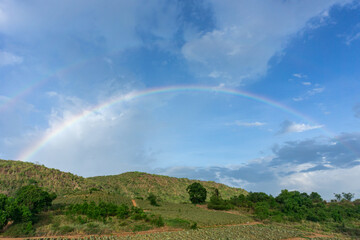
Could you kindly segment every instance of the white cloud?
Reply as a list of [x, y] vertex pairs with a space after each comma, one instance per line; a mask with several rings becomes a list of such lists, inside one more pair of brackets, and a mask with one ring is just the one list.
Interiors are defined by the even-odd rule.
[[357, 33], [352, 35], [351, 35], [347, 37], [345, 42], [348, 46], [349, 45], [354, 41], [360, 39], [360, 32]]
[[302, 82], [302, 84], [306, 86], [310, 86], [311, 84], [311, 82]]
[[224, 3], [220, 1], [212, 1], [217, 27], [212, 31], [204, 33], [189, 41], [183, 46], [182, 52], [185, 58], [191, 62], [191, 66], [196, 71], [200, 72], [204, 77], [215, 71], [220, 72], [231, 77], [227, 82], [228, 85], [238, 85], [243, 84], [246, 79], [254, 79], [266, 74], [269, 60], [277, 54], [281, 54], [290, 38], [306, 27], [307, 22], [317, 16], [322, 19], [327, 16], [323, 14], [332, 6], [338, 3], [343, 4], [349, 2], [345, 0], [319, 1], [244, 1], [235, 0]]
[[325, 198], [329, 199], [333, 197], [332, 193], [349, 192], [356, 193], [360, 193], [360, 188], [358, 184], [359, 179], [360, 167], [359, 165], [351, 168], [343, 169], [335, 169], [323, 170], [307, 172], [300, 172], [289, 175], [280, 179], [279, 185], [283, 188], [294, 190], [304, 191], [309, 192], [314, 191], [322, 193], [325, 193]]
[[53, 92], [47, 94], [58, 99], [58, 106], [53, 108], [48, 120], [48, 126], [46, 129], [33, 131], [21, 139], [17, 140], [19, 144], [24, 145], [27, 141], [27, 147], [32, 146], [45, 136], [51, 136], [44, 146], [28, 159], [20, 159], [41, 162], [47, 166], [57, 168], [66, 171], [70, 171], [83, 176], [89, 176], [109, 174], [117, 174], [126, 171], [148, 171], [149, 166], [154, 160], [154, 151], [147, 144], [152, 133], [158, 124], [152, 122], [148, 112], [153, 108], [146, 103], [153, 104], [150, 97], [146, 102], [142, 101], [140, 105], [138, 100], [129, 100], [125, 103], [121, 103], [98, 109], [89, 112], [90, 106], [87, 102], [75, 97], [64, 96]]
[[299, 73], [297, 73], [293, 74], [294, 77], [302, 79], [303, 78], [307, 78], [307, 75]]
[[253, 122], [247, 122], [235, 121], [235, 123], [234, 124], [238, 126], [252, 127], [255, 126], [262, 126], [266, 124], [267, 123], [261, 122], [257, 122], [259, 121]]
[[313, 125], [301, 123], [297, 123], [288, 121], [284, 121], [279, 132], [280, 133], [289, 133], [294, 132], [298, 133], [307, 131], [321, 128], [324, 126], [322, 125]]
[[98, 56], [100, 50], [103, 55], [117, 53], [125, 49], [139, 46], [143, 43], [140, 34], [149, 34], [161, 44], [165, 45], [171, 43], [170, 39], [177, 30], [177, 5], [161, 0], [149, 1], [145, 2], [136, 0], [132, 1], [116, 0], [110, 0], [105, 3], [101, 1], [90, 1], [80, 0], [75, 2], [66, 0], [59, 2], [58, 1], [34, 1], [30, 4], [22, 1], [0, 1], [0, 33], [18, 43], [20, 51], [23, 46], [33, 46], [33, 53], [28, 49], [24, 50], [29, 58], [33, 55], [48, 56], [56, 55], [59, 61], [64, 60], [74, 61], [77, 57], [85, 58], [94, 54]]
[[313, 89], [308, 91], [307, 94], [308, 96], [312, 96], [323, 92], [325, 89], [324, 87], [321, 87], [317, 88], [313, 88]]
[[[307, 91], [306, 93], [298, 97], [291, 98], [294, 100], [292, 101], [302, 101], [308, 99], [313, 96], [321, 93], [324, 92], [325, 88], [326, 87], [319, 87], [319, 85], [317, 84], [314, 85], [318, 87], [316, 87]], [[306, 82], [306, 84], [302, 83], [305, 85], [309, 85], [308, 86], [312, 84], [310, 82]]]
[[19, 64], [23, 62], [23, 58], [12, 53], [5, 51], [1, 51], [0, 49], [0, 66], [12, 65]]

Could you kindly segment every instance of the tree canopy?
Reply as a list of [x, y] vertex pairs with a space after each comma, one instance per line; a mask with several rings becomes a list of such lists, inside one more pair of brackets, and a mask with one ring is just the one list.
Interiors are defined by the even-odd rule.
[[187, 190], [188, 194], [189, 194], [190, 200], [193, 204], [204, 203], [206, 199], [207, 193], [207, 191], [200, 183], [196, 182], [188, 186], [186, 190]]

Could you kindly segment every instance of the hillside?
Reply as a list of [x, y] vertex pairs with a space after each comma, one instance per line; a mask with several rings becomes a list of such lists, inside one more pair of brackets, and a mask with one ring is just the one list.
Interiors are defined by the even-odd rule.
[[[11, 195], [19, 188], [24, 185], [35, 182], [40, 186], [51, 192], [55, 192], [58, 196], [57, 202], [66, 203], [78, 202], [87, 199], [91, 199], [97, 202], [102, 199], [117, 203], [118, 202], [127, 202], [129, 198], [146, 198], [151, 191], [153, 193], [165, 201], [174, 202], [189, 202], [186, 187], [196, 181], [183, 178], [179, 178], [136, 172], [130, 172], [117, 175], [85, 178], [69, 173], [39, 165], [27, 162], [4, 160], [0, 160], [0, 193]], [[223, 197], [226, 198], [246, 192], [244, 189], [232, 188], [222, 184], [206, 181], [200, 181], [208, 191], [210, 195], [214, 188], [218, 188]]]
[[45, 167], [46, 166], [35, 164], [28, 162], [5, 160], [0, 160], [0, 193], [11, 195], [21, 186], [36, 182], [40, 186], [51, 192], [54, 192], [59, 195], [62, 195], [90, 189], [97, 185], [90, 180], [70, 173], [63, 172], [59, 170]]
[[178, 178], [159, 175], [137, 172], [129, 172], [118, 175], [93, 177], [89, 178], [105, 189], [125, 194], [127, 196], [133, 198], [146, 198], [150, 192], [161, 198], [162, 200], [172, 202], [188, 202], [189, 195], [186, 191], [187, 186], [194, 182], [199, 182], [208, 190], [208, 199], [215, 188], [219, 189], [221, 195], [225, 198], [229, 198], [232, 196], [238, 195], [242, 193], [248, 193], [244, 190], [239, 188], [233, 188], [222, 184], [209, 181], [204, 181], [192, 180], [185, 178]]

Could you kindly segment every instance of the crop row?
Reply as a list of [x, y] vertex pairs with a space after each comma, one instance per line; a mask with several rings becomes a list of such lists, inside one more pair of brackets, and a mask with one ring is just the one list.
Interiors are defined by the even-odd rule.
[[[164, 232], [144, 234], [136, 234], [125, 236], [97, 236], [85, 237], [81, 239], [88, 240], [144, 240], [149, 239], [153, 240], [162, 239], [174, 239], [209, 240], [228, 239], [251, 240], [260, 239], [277, 240], [290, 238], [297, 237], [302, 237], [307, 236], [310, 234], [297, 230], [284, 228], [275, 226], [259, 225], [253, 225], [249, 226], [233, 226], [214, 228], [206, 228], [202, 229], [194, 230], [171, 232]], [[56, 240], [54, 238], [44, 238], [37, 240]], [[57, 240], [71, 240], [68, 238], [58, 238]], [[340, 239], [338, 238], [326, 238], [327, 240], [336, 239]]]

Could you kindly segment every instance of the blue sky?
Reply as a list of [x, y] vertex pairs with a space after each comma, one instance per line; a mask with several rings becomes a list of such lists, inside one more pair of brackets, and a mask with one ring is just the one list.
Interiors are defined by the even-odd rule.
[[[360, 198], [360, 157], [360, 5], [358, 1], [345, 0], [263, 1], [216, 0], [198, 1], [49, 1], [16, 1], [0, 0], [0, 158], [35, 162], [84, 176], [116, 174], [128, 171], [143, 171], [173, 176], [216, 181], [250, 190], [277, 194], [284, 188], [309, 192], [317, 191], [329, 200], [335, 192], [353, 192]], [[208, 91], [170, 91], [131, 98], [91, 112], [97, 105], [149, 89], [183, 86], [205, 86]], [[269, 99], [268, 103], [222, 92], [226, 90], [245, 92]], [[73, 119], [87, 111], [84, 118]]]

